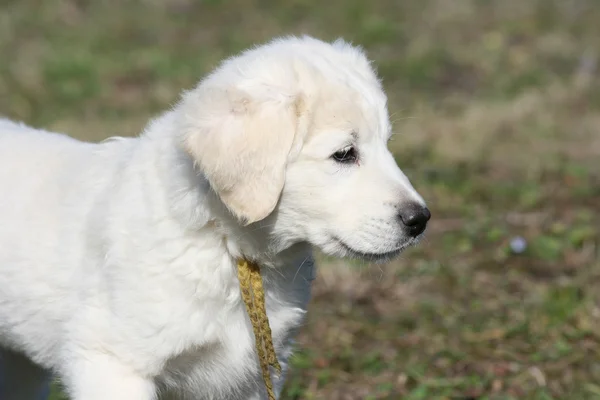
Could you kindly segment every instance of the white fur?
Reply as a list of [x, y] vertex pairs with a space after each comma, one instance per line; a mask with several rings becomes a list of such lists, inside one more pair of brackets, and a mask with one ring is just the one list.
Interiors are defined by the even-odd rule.
[[[0, 346], [24, 354], [37, 365], [61, 377], [73, 400], [149, 400], [157, 398], [213, 399], [265, 399], [251, 328], [239, 291], [235, 264], [238, 257], [252, 258], [263, 266], [268, 312], [278, 356], [285, 368], [292, 349], [291, 341], [304, 316], [314, 272], [310, 246], [317, 246], [328, 254], [386, 260], [417, 240], [406, 235], [396, 215], [405, 203], [425, 204], [395, 163], [386, 146], [390, 131], [384, 92], [362, 50], [341, 41], [330, 44], [308, 37], [279, 39], [228, 60], [184, 96], [174, 109], [151, 122], [139, 138], [115, 138], [95, 145], [0, 119]], [[331, 160], [331, 154], [352, 144], [359, 152], [359, 162], [346, 165]], [[279, 392], [284, 378], [275, 381]]]

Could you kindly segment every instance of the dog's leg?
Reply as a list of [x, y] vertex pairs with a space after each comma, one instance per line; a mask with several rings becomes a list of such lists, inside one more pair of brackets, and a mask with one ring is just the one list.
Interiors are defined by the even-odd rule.
[[[285, 382], [288, 369], [288, 360], [292, 350], [292, 341], [290, 340], [288, 345], [285, 346], [283, 350], [278, 355], [278, 360], [281, 367], [281, 374], [277, 374], [274, 369], [271, 369], [271, 374], [273, 385], [273, 389], [276, 399], [280, 399]], [[244, 399], [249, 400], [266, 400], [268, 397], [262, 381], [262, 377], [260, 377], [259, 386], [257, 390], [245, 395]]]
[[287, 362], [280, 362], [281, 368], [281, 373], [279, 377], [275, 379], [274, 380], [274, 392], [277, 399], [281, 398], [281, 393], [283, 389], [284, 385], [286, 381], [288, 366]]
[[140, 376], [114, 358], [107, 355], [95, 354], [84, 354], [81, 359], [72, 363], [64, 378], [65, 383], [72, 400], [155, 400], [157, 396], [155, 386], [152, 380]]
[[286, 343], [283, 348], [280, 352], [278, 356], [279, 361], [281, 368], [281, 373], [278, 377], [275, 373], [273, 380], [274, 390], [277, 399], [281, 398], [281, 393], [285, 384], [289, 367], [289, 358], [292, 354], [295, 346], [295, 342], [292, 338], [295, 336], [295, 332], [290, 339], [286, 341]]
[[29, 361], [26, 357], [8, 350], [0, 350], [0, 399], [5, 400], [46, 400], [49, 394], [49, 388], [50, 374], [46, 371]]
[[[279, 356], [279, 362], [282, 369], [280, 375], [278, 376], [274, 369], [271, 369], [271, 374], [273, 385], [273, 390], [276, 399], [280, 399], [283, 388], [285, 383], [288, 366], [288, 357]], [[262, 381], [262, 376], [258, 385], [258, 389], [254, 390], [250, 393], [245, 394], [244, 400], [267, 400], [268, 398], [267, 392]]]

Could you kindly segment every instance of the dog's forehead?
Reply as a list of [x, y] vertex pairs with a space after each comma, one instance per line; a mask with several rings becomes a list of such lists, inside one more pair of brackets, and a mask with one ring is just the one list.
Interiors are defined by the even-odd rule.
[[330, 82], [322, 86], [320, 96], [315, 108], [313, 119], [316, 128], [321, 129], [345, 131], [354, 135], [360, 140], [374, 137], [385, 137], [389, 136], [390, 127], [385, 96], [378, 86], [371, 84], [370, 87], [363, 82], [359, 85], [353, 85], [346, 81], [341, 83]]

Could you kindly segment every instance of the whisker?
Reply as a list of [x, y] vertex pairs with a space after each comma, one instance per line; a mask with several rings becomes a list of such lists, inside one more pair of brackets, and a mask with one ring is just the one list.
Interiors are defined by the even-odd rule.
[[299, 266], [293, 278], [292, 283], [294, 283], [297, 276], [302, 267], [310, 258], [310, 256], [307, 256], [302, 262]]

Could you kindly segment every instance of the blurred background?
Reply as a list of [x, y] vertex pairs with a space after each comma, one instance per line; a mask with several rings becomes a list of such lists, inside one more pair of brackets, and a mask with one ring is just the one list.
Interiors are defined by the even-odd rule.
[[[378, 68], [388, 94], [396, 135], [391, 145], [399, 164], [426, 200], [433, 214], [427, 239], [396, 262], [381, 267], [322, 258], [308, 321], [299, 338], [299, 346], [283, 399], [545, 399], [600, 399], [600, 79], [597, 65], [600, 54], [600, 3], [596, 0], [285, 0], [155, 0], [139, 1], [67, 0], [0, 0], [0, 114], [95, 142], [113, 135], [138, 135], [150, 117], [168, 108], [223, 58], [278, 35], [307, 33], [330, 41], [340, 36], [364, 47]], [[62, 398], [56, 387], [52, 398]]]

